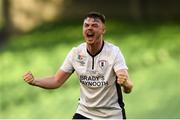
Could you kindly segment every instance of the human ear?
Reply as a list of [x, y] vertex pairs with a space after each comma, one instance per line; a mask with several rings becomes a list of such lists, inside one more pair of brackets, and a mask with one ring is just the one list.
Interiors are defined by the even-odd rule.
[[104, 25], [103, 30], [103, 34], [107, 33], [106, 32], [106, 27]]

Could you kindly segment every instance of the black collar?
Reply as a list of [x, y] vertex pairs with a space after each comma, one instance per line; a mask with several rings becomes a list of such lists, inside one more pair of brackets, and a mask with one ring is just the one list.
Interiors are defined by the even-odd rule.
[[88, 50], [87, 48], [87, 50], [88, 54], [92, 57], [94, 57], [99, 54], [102, 50], [104, 46], [104, 40], [102, 44], [102, 45], [99, 51], [94, 55], [91, 54]]

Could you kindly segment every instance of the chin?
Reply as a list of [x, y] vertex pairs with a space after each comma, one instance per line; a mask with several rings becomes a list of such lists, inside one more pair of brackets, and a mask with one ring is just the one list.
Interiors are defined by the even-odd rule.
[[94, 44], [94, 42], [92, 41], [86, 41], [86, 43], [90, 45]]
[[94, 40], [86, 40], [86, 43], [89, 44], [94, 44]]

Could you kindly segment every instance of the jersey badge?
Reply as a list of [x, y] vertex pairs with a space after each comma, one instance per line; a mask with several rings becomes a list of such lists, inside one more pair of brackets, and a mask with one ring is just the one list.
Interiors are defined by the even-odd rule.
[[102, 60], [98, 61], [99, 66], [102, 70], [106, 67], [107, 63], [107, 61], [105, 60]]

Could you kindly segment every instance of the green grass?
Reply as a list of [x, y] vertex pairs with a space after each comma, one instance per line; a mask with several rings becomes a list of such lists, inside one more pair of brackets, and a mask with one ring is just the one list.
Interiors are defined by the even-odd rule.
[[[131, 74], [131, 77], [135, 80], [135, 86], [134, 90], [130, 96], [129, 95], [125, 96], [128, 104], [127, 103], [127, 108], [129, 112], [128, 114], [129, 118], [159, 118], [163, 119], [168, 118], [178, 118], [180, 117], [179, 113], [180, 109], [176, 107], [178, 106], [180, 98], [178, 95], [178, 93], [180, 86], [180, 76], [178, 70], [177, 72], [177, 67], [179, 67], [180, 65], [177, 61], [173, 60], [166, 63], [160, 64], [146, 68], [139, 70], [138, 71]], [[133, 106], [137, 108], [132, 109]]]
[[[40, 77], [53, 75], [58, 70], [69, 50], [83, 41], [82, 34], [82, 28], [81, 23], [67, 23], [51, 24], [41, 27], [36, 30], [21, 36], [11, 38], [7, 45], [0, 49], [0, 118], [71, 118], [76, 109], [79, 96], [79, 82], [74, 74], [61, 88], [54, 90], [50, 90], [50, 91], [28, 85], [22, 80], [22, 76], [25, 71], [30, 70], [33, 72], [36, 77]], [[134, 88], [132, 93], [128, 95], [124, 94], [124, 99], [126, 104], [127, 118], [180, 118], [180, 114], [179, 102], [180, 98], [179, 94], [180, 86], [180, 77], [178, 69], [180, 66], [180, 48], [179, 50], [180, 42], [179, 43], [180, 35], [179, 33], [180, 29], [180, 23], [175, 23], [134, 23], [127, 22], [109, 21], [107, 25], [107, 32], [105, 36], [108, 42], [112, 42], [120, 47], [126, 59], [129, 69], [130, 78], [134, 81]]]

